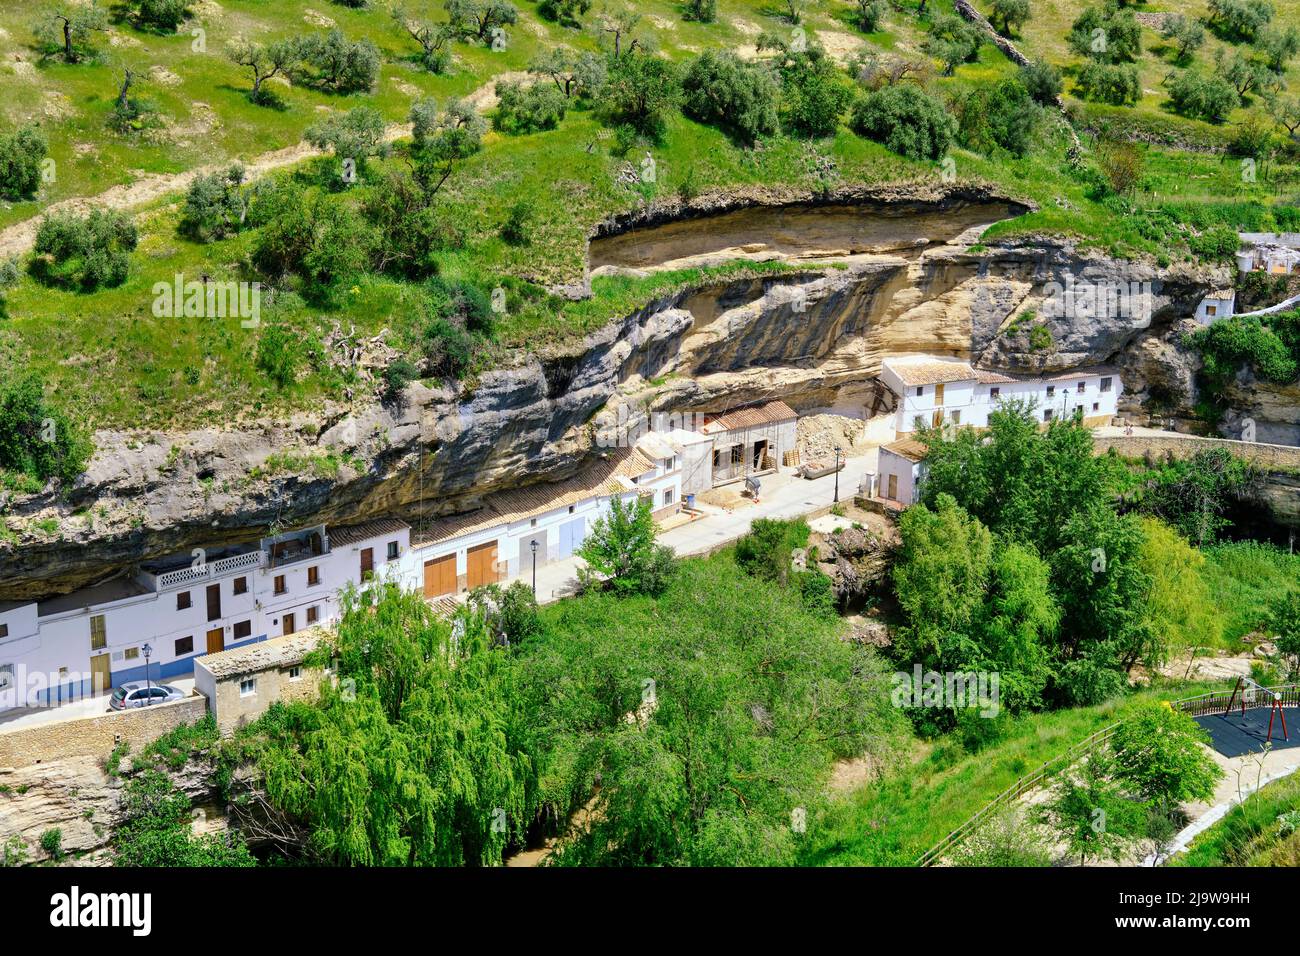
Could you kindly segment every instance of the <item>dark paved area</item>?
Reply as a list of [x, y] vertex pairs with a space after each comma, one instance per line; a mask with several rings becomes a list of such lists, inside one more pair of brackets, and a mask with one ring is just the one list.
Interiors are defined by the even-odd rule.
[[[1227, 716], [1209, 715], [1194, 718], [1199, 725], [1209, 733], [1214, 749], [1226, 757], [1236, 757], [1260, 751], [1268, 739], [1268, 728], [1271, 709], [1266, 706], [1246, 710], [1244, 716], [1238, 708]], [[1274, 750], [1300, 747], [1300, 708], [1284, 707], [1281, 712], [1285, 717], [1289, 741], [1284, 738], [1281, 719], [1274, 715], [1271, 745]]]

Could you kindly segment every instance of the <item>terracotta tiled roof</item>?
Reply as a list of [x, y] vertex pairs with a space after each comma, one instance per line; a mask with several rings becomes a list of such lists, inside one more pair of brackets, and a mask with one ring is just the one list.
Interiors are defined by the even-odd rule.
[[298, 664], [326, 638], [327, 632], [318, 626], [299, 632], [212, 654], [202, 655], [197, 660], [218, 679]]
[[919, 359], [886, 359], [884, 365], [899, 377], [905, 385], [915, 386], [976, 380], [976, 373], [968, 363], [955, 360], [945, 360], [937, 358]]
[[777, 400], [761, 404], [739, 408], [720, 415], [700, 429], [703, 433], [708, 434], [796, 419], [797, 415], [785, 402]]
[[923, 461], [928, 456], [928, 447], [922, 442], [916, 439], [907, 438], [898, 440], [883, 446], [884, 449], [915, 462]]
[[410, 527], [407, 523], [397, 518], [385, 517], [350, 526], [327, 529], [331, 546], [348, 545], [373, 538], [396, 533]]
[[424, 528], [413, 531], [411, 539], [412, 547], [420, 548], [498, 525], [503, 523], [501, 516], [490, 507], [483, 507], [476, 510], [437, 519]]

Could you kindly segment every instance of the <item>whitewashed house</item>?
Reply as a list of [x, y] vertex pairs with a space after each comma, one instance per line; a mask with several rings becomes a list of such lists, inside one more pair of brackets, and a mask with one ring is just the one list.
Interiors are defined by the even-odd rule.
[[879, 448], [876, 495], [905, 507], [915, 503], [919, 496], [919, 488], [925, 474], [925, 461], [928, 451], [926, 445], [917, 439], [908, 437], [900, 439]]
[[1015, 374], [975, 368], [957, 359], [921, 355], [885, 359], [880, 377], [901, 397], [895, 415], [896, 434], [900, 437], [908, 436], [919, 427], [987, 427], [990, 413], [1001, 403], [1015, 399], [1032, 404], [1041, 422], [1073, 414], [1089, 426], [1108, 424], [1116, 413], [1121, 384], [1118, 374], [1109, 368], [1091, 367], [1041, 375]]
[[707, 415], [699, 432], [713, 441], [711, 466], [713, 487], [778, 471], [784, 453], [795, 450], [797, 443], [797, 414], [782, 401], [771, 401], [739, 408], [715, 415]]
[[1228, 288], [1210, 291], [1198, 304], [1195, 314], [1196, 321], [1202, 325], [1209, 325], [1218, 320], [1233, 316], [1235, 307], [1235, 289]]

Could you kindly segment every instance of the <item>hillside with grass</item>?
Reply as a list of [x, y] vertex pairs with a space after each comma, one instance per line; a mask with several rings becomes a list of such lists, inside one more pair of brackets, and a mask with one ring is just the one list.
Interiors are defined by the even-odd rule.
[[[1179, 10], [1211, 22], [1181, 59], [1160, 32], [1169, 16], [1148, 3], [1112, 11], [1118, 23], [1136, 12], [1137, 37], [1103, 20], [1137, 52], [1081, 56], [1068, 40], [1080, 10], [1057, 2], [981, 7], [1035, 64], [1024, 72], [945, 1], [647, 4], [632, 8], [584, 3], [311, 3], [201, 0], [193, 3], [72, 4], [72, 42], [64, 44], [57, 7], [0, 10], [0, 66], [7, 78], [0, 132], [17, 158], [24, 132], [42, 139], [26, 185], [7, 189], [0, 211], [0, 249], [8, 255], [0, 345], [5, 367], [28, 369], [85, 428], [222, 423], [371, 395], [370, 377], [330, 355], [336, 327], [355, 341], [384, 333], [390, 383], [455, 381], [537, 350], [560, 347], [699, 275], [597, 278], [581, 302], [557, 293], [584, 279], [586, 239], [596, 224], [639, 207], [687, 203], [702, 195], [808, 198], [857, 185], [981, 183], [1034, 209], [988, 230], [985, 242], [1055, 235], [1120, 256], [1172, 261], [1222, 261], [1230, 229], [1287, 227], [1297, 168], [1286, 126], [1294, 56], [1287, 53], [1292, 10], [1284, 3], [1245, 39], [1232, 11]], [[261, 329], [155, 315], [156, 286], [180, 275], [203, 281], [262, 283]], [[49, 236], [33, 254], [36, 229], [49, 213], [120, 208], [135, 231], [112, 268], [90, 279], [77, 265], [90, 252]], [[1215, 75], [1214, 57], [1241, 55], [1259, 74], [1221, 117], [1178, 115], [1163, 85], [1173, 74]], [[1117, 106], [1077, 82], [1092, 62], [1137, 72], [1140, 96]], [[186, 229], [186, 201], [197, 174], [211, 196], [239, 209], [230, 227]], [[269, 249], [276, 226], [315, 243], [279, 256]], [[699, 99], [720, 83], [735, 84], [730, 106]], [[412, 120], [422, 109], [431, 147], [412, 141]], [[491, 316], [475, 318], [475, 300], [504, 296]], [[393, 248], [403, 232], [418, 238], [419, 250]], [[924, 135], [890, 139], [919, 121]], [[355, 179], [339, 173], [342, 158], [355, 161]], [[292, 224], [282, 221], [290, 207], [307, 214]], [[237, 162], [236, 180], [218, 183]]]

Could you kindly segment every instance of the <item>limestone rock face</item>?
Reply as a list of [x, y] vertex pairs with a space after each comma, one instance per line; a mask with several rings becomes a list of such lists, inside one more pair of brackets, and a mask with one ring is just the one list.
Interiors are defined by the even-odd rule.
[[[761, 399], [781, 398], [801, 412], [831, 411], [861, 417], [872, 404], [870, 384], [887, 353], [933, 352], [1018, 370], [1060, 369], [1114, 360], [1137, 339], [1192, 312], [1202, 293], [1222, 277], [1103, 259], [1059, 241], [970, 249], [971, 231], [953, 237], [950, 222], [939, 242], [899, 242], [902, 216], [890, 219], [890, 251], [860, 253], [818, 262], [800, 259], [800, 271], [739, 275], [668, 293], [561, 350], [520, 356], [462, 389], [408, 386], [399, 402], [351, 407], [333, 402], [316, 411], [247, 426], [182, 432], [98, 432], [90, 470], [71, 488], [10, 499], [6, 519], [16, 538], [0, 542], [0, 600], [38, 598], [86, 585], [141, 561], [202, 547], [254, 541], [270, 528], [321, 522], [337, 525], [395, 513], [411, 521], [469, 509], [486, 493], [531, 482], [560, 480], [627, 439], [627, 429], [653, 413], [711, 412]], [[1026, 311], [1038, 309], [1050, 285], [1068, 279], [1150, 282], [1156, 307], [1151, 330], [1103, 317], [1024, 321]], [[1046, 326], [1051, 347], [1034, 347], [1023, 330], [1011, 331], [1019, 323]]]

